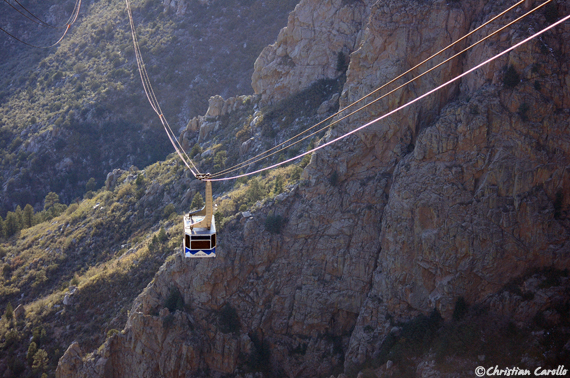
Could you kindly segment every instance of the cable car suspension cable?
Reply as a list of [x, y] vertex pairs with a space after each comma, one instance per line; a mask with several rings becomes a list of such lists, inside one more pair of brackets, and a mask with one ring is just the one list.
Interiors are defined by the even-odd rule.
[[[78, 17], [80, 11], [81, 5], [81, 0], [77, 0], [73, 11], [68, 22], [65, 27], [65, 30], [63, 34], [54, 44], [47, 46], [38, 46], [24, 41], [12, 34], [0, 26], [0, 31], [1, 31], [21, 43], [31, 47], [41, 49], [45, 49], [53, 47], [59, 44], [63, 40], [70, 28], [76, 21]], [[7, 3], [15, 9], [11, 4], [4, 0]]]
[[31, 18], [17, 8], [7, 0], [3, 0], [3, 1], [23, 16], [29, 20], [35, 23], [40, 25], [44, 24], [45, 26], [52, 27], [52, 26], [44, 22], [38, 18], [30, 12], [18, 2], [16, 1], [26, 12], [32, 15], [35, 19]]
[[[328, 121], [346, 111], [360, 102], [375, 94], [387, 86], [419, 67], [470, 36], [484, 27], [502, 16], [523, 3], [526, 0], [521, 0], [489, 20], [446, 47], [440, 50], [424, 60], [368, 94], [352, 103], [321, 121], [307, 129], [283, 142], [255, 156], [233, 166], [225, 169], [214, 174], [212, 176], [217, 177], [244, 167], [275, 154], [269, 155], [258, 160], [258, 158], [272, 151], [293, 140]], [[549, 0], [540, 6], [540, 7], [553, 0]], [[285, 148], [287, 149], [295, 144], [292, 144]], [[367, 106], [365, 106], [357, 110], [358, 111], [363, 109]], [[327, 125], [328, 128], [335, 123]], [[335, 121], [339, 122], [344, 118]], [[253, 163], [253, 159], [257, 159]], [[276, 152], [282, 151], [282, 149]], [[307, 139], [305, 138], [300, 141]], [[537, 9], [536, 7], [533, 11]]]
[[[129, 1], [125, 0], [126, 3], [129, 20], [137, 64], [143, 87], [145, 94], [151, 106], [159, 118], [171, 143], [175, 149], [180, 158], [196, 178], [200, 173], [196, 166], [184, 150], [180, 143], [177, 139], [172, 129], [163, 114], [159, 103], [153, 88], [141, 54], [131, 9]], [[192, 166], [192, 167], [188, 164], [188, 160]]]
[[208, 181], [226, 181], [255, 174], [278, 167], [279, 166], [293, 161], [299, 158], [314, 152], [345, 138], [407, 107], [432, 94], [464, 77], [474, 71], [519, 47], [553, 28], [570, 19], [570, 14], [520, 42], [495, 55], [481, 63], [435, 88], [397, 108], [361, 126], [340, 136], [314, 148], [306, 152], [289, 159], [255, 171], [225, 178], [213, 178]]

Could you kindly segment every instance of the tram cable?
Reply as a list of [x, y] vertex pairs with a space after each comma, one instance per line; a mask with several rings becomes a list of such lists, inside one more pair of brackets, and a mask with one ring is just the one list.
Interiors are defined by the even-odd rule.
[[[159, 103], [151, 84], [150, 79], [146, 70], [140, 49], [137, 36], [135, 30], [134, 21], [132, 17], [132, 13], [128, 1], [126, 0], [133, 40], [136, 59], [144, 90], [148, 100], [152, 107], [159, 117], [164, 128], [171, 143], [174, 147], [177, 153], [187, 167], [188, 167], [195, 177], [199, 176], [199, 171], [192, 161], [184, 151], [163, 114]], [[194, 168], [190, 167], [180, 151], [182, 151]]]
[[[17, 0], [14, 0], [18, 5], [34, 18], [40, 22], [42, 24], [46, 26], [54, 29], [58, 29], [65, 28], [65, 26], [55, 26], [48, 23], [39, 18], [30, 11], [22, 4]], [[72, 23], [73, 17], [78, 6], [79, 3], [80, 5], [80, 0], [76, 0], [73, 10], [70, 17], [66, 23], [64, 24], [66, 25]]]
[[[225, 174], [236, 171], [250, 165], [270, 157], [295, 145], [356, 114], [362, 110], [374, 104], [434, 70], [502, 31], [520, 21], [524, 18], [551, 2], [553, 0], [548, 0], [535, 8], [514, 20], [459, 52], [443, 61], [414, 78], [395, 88], [369, 103], [336, 120], [314, 132], [284, 147], [265, 156], [262, 155], [271, 151], [296, 138], [322, 124], [327, 120], [345, 110], [351, 107], [355, 104], [370, 96], [370, 94], [354, 102], [346, 107], [341, 111], [334, 114], [322, 121], [282, 143], [256, 156], [234, 166], [213, 174], [212, 177], [219, 177]], [[392, 80], [373, 92], [374, 93], [388, 85], [412, 70], [427, 62], [431, 58], [428, 58], [405, 73]], [[440, 51], [441, 52], [457, 43], [457, 41]], [[432, 55], [433, 58], [440, 53]]]
[[[0, 26], [0, 30], [9, 36], [21, 43], [28, 46], [35, 48], [41, 49], [45, 49], [53, 47], [59, 44], [64, 38], [73, 24], [76, 22], [80, 11], [81, 5], [82, 0], [76, 0], [75, 6], [69, 19], [65, 26], [65, 30], [62, 35], [54, 44], [47, 46], [40, 46], [32, 44], [22, 40], [1, 27]], [[3, 1], [6, 3], [30, 20], [37, 23], [39, 23], [27, 16], [17, 9], [11, 4], [6, 0]], [[27, 12], [31, 14], [36, 18], [43, 23], [45, 23], [30, 12], [22, 5], [16, 0], [17, 3], [24, 8]], [[44, 24], [52, 28], [59, 29], [46, 23]]]
[[190, 157], [187, 155], [168, 122], [164, 116], [158, 100], [154, 91], [140, 51], [140, 48], [130, 5], [129, 0], [125, 0], [127, 8], [127, 13], [129, 17], [129, 21], [137, 64], [143, 87], [145, 94], [152, 108], [158, 116], [173, 147], [183, 162], [196, 178], [200, 178], [203, 176], [198, 169]]
[[[317, 127], [329, 121], [357, 104], [370, 97], [394, 82], [441, 54], [445, 51], [467, 38], [473, 34], [523, 3], [526, 0], [521, 0], [492, 18], [454, 42], [445, 47], [411, 68], [384, 84], [378, 88], [314, 125], [281, 143], [255, 156], [233, 166], [211, 175], [215, 178], [225, 174], [230, 173], [276, 154], [306, 139], [304, 138], [266, 156], [262, 156], [267, 154], [286, 144]], [[341, 118], [334, 121], [315, 133], [311, 134], [311, 136], [343, 120], [357, 112], [373, 104], [372, 102]], [[525, 16], [537, 10], [553, 0], [547, 0], [545, 3], [527, 13]], [[440, 64], [440, 65], [448, 61], [458, 55], [468, 50], [467, 48], [460, 53]], [[397, 88], [378, 99], [385, 97], [401, 87]], [[422, 76], [419, 76], [414, 79], [407, 82], [405, 86]], [[434, 67], [425, 73], [429, 72], [438, 67]], [[522, 17], [509, 24], [510, 25], [522, 18]], [[503, 28], [493, 34], [499, 33]]]
[[328, 146], [372, 125], [377, 122], [409, 106], [430, 95], [455, 82], [476, 70], [519, 47], [550, 30], [564, 22], [570, 19], [570, 14], [529, 37], [499, 53], [481, 63], [420, 96], [397, 108], [383, 115], [340, 136], [301, 154], [283, 161], [264, 168], [259, 169], [255, 171], [225, 178], [212, 178], [207, 181], [225, 181], [248, 176], [266, 171], [288, 163]]
[[44, 22], [31, 13], [24, 7], [18, 2], [17, 3], [28, 13], [32, 15], [35, 19], [31, 18], [27, 15], [17, 8], [7, 0], [3, 0], [4, 2], [23, 16], [29, 20], [37, 24], [42, 25], [42, 24], [49, 27], [53, 27], [52, 26]]
[[44, 21], [38, 17], [33, 13], [27, 9], [24, 5], [17, 0], [13, 0], [29, 15], [34, 18], [33, 19], [26, 15], [7, 0], [2, 0], [19, 13], [31, 21], [35, 23], [40, 24], [47, 27], [55, 29], [60, 29], [65, 28], [68, 24], [72, 23], [76, 9], [80, 3], [80, 0], [76, 0], [74, 7], [69, 19], [65, 24], [65, 26], [54, 26]]

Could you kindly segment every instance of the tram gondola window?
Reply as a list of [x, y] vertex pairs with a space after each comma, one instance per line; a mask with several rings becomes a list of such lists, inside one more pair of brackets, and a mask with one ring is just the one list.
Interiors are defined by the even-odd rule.
[[190, 248], [190, 237], [189, 235], [185, 235], [185, 247]]
[[216, 246], [216, 234], [213, 234], [211, 238], [211, 244], [212, 248]]
[[193, 235], [192, 238], [192, 240], [210, 240], [210, 236], [208, 235]]
[[192, 250], [196, 250], [200, 249], [202, 250], [207, 249], [207, 250], [211, 249], [210, 246], [210, 241], [208, 240], [192, 240], [191, 244], [191, 248]]

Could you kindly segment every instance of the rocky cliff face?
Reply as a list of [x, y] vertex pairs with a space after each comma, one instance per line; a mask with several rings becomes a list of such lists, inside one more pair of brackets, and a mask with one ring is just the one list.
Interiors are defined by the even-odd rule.
[[349, 55], [358, 47], [368, 17], [369, 7], [374, 1], [314, 0], [303, 0], [297, 6], [294, 11], [290, 14], [287, 27], [282, 29], [275, 43], [265, 48], [255, 62], [252, 83], [255, 93], [262, 95], [262, 101], [269, 103], [283, 99], [289, 95], [307, 87], [317, 79], [335, 78], [343, 71]]
[[[233, 219], [220, 233], [219, 257], [215, 260], [187, 261], [178, 256], [167, 262], [134, 304], [124, 332], [109, 339], [100, 351], [85, 358], [74, 344], [61, 360], [57, 377], [178, 377], [201, 376], [270, 376], [311, 377], [354, 372], [379, 355], [396, 325], [436, 309], [444, 319], [451, 319], [458, 297], [526, 324], [555, 297], [568, 304], [567, 295], [555, 290], [524, 301], [520, 287], [513, 295], [501, 294], [501, 288], [524, 273], [536, 268], [569, 269], [568, 192], [570, 80], [568, 69], [570, 26], [566, 25], [500, 59], [453, 86], [314, 155], [303, 174], [303, 181], [278, 199], [266, 203], [250, 216]], [[505, 2], [447, 2], [383, 1], [303, 1], [296, 8], [275, 44], [265, 49], [256, 63], [253, 86], [264, 102], [276, 101], [318, 79], [333, 76], [339, 50], [351, 55], [341, 102], [341, 108], [413, 66], [510, 5]], [[331, 139], [430, 89], [546, 25], [549, 16], [541, 12], [399, 92], [333, 128], [323, 140]], [[279, 214], [287, 220], [280, 235], [264, 231], [264, 221], [269, 214]], [[179, 290], [184, 306], [171, 314], [164, 304]], [[434, 369], [429, 358], [419, 362], [415, 375]], [[524, 292], [537, 292], [538, 284], [529, 278], [523, 284]], [[567, 305], [554, 310], [553, 318], [567, 316]], [[561, 15], [570, 11], [564, 3], [555, 7]]]

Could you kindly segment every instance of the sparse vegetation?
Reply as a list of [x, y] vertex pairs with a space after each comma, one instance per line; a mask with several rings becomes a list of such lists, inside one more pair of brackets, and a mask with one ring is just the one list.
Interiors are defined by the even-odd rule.
[[337, 171], [335, 169], [330, 176], [329, 178], [329, 182], [332, 187], [337, 186], [339, 181], [339, 176]]
[[265, 224], [265, 230], [273, 234], [280, 234], [283, 227], [285, 222], [284, 218], [280, 215], [269, 215], [266, 217]]
[[504, 86], [511, 89], [518, 85], [520, 81], [520, 77], [518, 73], [512, 65], [506, 69], [503, 79], [503, 82]]
[[227, 302], [219, 311], [218, 316], [218, 322], [219, 328], [222, 333], [232, 333], [237, 334], [240, 329], [240, 323], [238, 315], [236, 310]]
[[174, 287], [172, 288], [171, 288], [168, 296], [165, 302], [164, 306], [172, 313], [176, 311], [184, 311], [184, 300], [178, 288]]
[[528, 116], [528, 112], [530, 108], [530, 106], [526, 103], [522, 103], [519, 107], [518, 109], [518, 113], [522, 120], [526, 122], [527, 121], [529, 120]]
[[455, 305], [452, 317], [454, 321], [459, 321], [463, 319], [467, 313], [468, 309], [468, 306], [463, 297], [459, 297], [456, 302]]
[[554, 2], [552, 2], [547, 4], [544, 8], [544, 15], [548, 23], [551, 24], [557, 21], [559, 17], [559, 14], [557, 4]]

